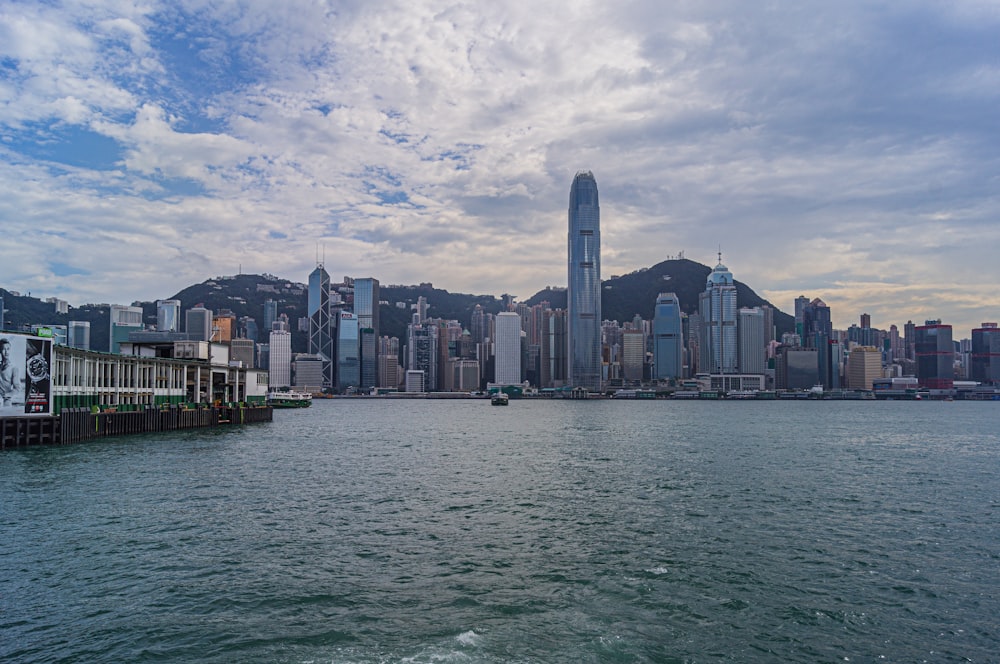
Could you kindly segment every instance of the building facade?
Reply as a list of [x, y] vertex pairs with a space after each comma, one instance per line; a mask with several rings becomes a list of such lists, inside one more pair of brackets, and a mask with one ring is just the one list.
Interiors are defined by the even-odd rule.
[[737, 331], [737, 293], [732, 273], [722, 264], [720, 254], [720, 261], [708, 276], [705, 291], [700, 295], [699, 308], [703, 324], [702, 372], [714, 374], [736, 373], [738, 368]]
[[[321, 263], [309, 274], [308, 283], [307, 310], [309, 321], [308, 354], [319, 356], [323, 364], [323, 389], [333, 389], [336, 384], [336, 372], [334, 331], [335, 325], [331, 316], [330, 289], [330, 277]], [[268, 314], [265, 305], [265, 320]]]
[[684, 377], [683, 366], [684, 345], [683, 341], [681, 312], [679, 300], [676, 294], [671, 292], [658, 295], [655, 306], [653, 324], [653, 366], [652, 379], [657, 380], [670, 380]]
[[917, 368], [917, 377], [921, 387], [932, 389], [952, 389], [954, 385], [954, 363], [955, 353], [952, 338], [952, 325], [943, 325], [940, 320], [927, 321], [925, 325], [915, 327], [915, 352]]
[[600, 244], [600, 209], [596, 180], [591, 172], [579, 172], [575, 177], [570, 190], [568, 218], [568, 282], [567, 301], [568, 383], [597, 393], [601, 390], [602, 370]]
[[983, 323], [980, 328], [972, 329], [969, 376], [971, 380], [985, 384], [1000, 385], [1000, 329], [996, 323]]
[[120, 353], [120, 344], [128, 341], [129, 333], [143, 329], [143, 311], [142, 307], [119, 305], [110, 305], [110, 353]]
[[495, 383], [501, 385], [513, 385], [521, 383], [521, 318], [516, 312], [500, 312], [496, 318], [495, 363]]

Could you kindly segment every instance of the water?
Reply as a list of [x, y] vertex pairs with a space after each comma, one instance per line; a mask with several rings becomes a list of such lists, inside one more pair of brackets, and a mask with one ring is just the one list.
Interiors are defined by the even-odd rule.
[[454, 662], [997, 662], [1000, 656], [1000, 460], [997, 406], [988, 403], [854, 402], [519, 402], [497, 409], [486, 402], [330, 400], [303, 411], [278, 411], [273, 424], [0, 452], [0, 662], [286, 662], [291, 663]]

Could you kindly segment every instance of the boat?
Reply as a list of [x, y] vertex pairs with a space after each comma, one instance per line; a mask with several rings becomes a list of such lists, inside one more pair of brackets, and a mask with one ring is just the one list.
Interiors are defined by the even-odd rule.
[[509, 398], [507, 394], [502, 392], [496, 392], [491, 397], [491, 405], [498, 406], [507, 406], [509, 403]]
[[268, 393], [267, 400], [268, 404], [273, 408], [305, 408], [311, 405], [313, 397], [311, 393], [304, 392], [282, 391], [272, 391]]

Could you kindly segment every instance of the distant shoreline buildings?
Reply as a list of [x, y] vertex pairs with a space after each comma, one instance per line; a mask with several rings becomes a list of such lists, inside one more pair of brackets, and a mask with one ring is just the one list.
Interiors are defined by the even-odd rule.
[[[227, 309], [212, 311], [200, 304], [183, 309], [180, 299], [156, 301], [156, 326], [144, 326], [142, 306], [107, 305], [109, 352], [118, 353], [126, 343], [128, 349], [170, 358], [180, 343], [203, 342], [228, 345], [230, 362], [242, 368], [268, 370], [269, 387], [342, 394], [365, 394], [397, 391], [470, 392], [499, 389], [514, 393], [534, 390], [581, 394], [641, 389], [678, 392], [755, 393], [769, 391], [903, 391], [921, 389], [943, 393], [976, 384], [1000, 388], [1000, 330], [996, 323], [983, 323], [969, 338], [954, 342], [951, 326], [936, 320], [879, 330], [866, 312], [847, 330], [833, 330], [830, 307], [819, 298], [797, 297], [794, 302], [794, 331], [776, 337], [775, 312], [770, 306], [742, 307], [732, 272], [722, 262], [721, 250], [694, 310], [685, 313], [676, 292], [660, 292], [651, 303], [652, 321], [637, 315], [623, 322], [602, 319], [601, 224], [597, 181], [591, 171], [579, 171], [570, 186], [567, 220], [567, 268], [566, 309], [554, 308], [545, 301], [530, 306], [505, 295], [500, 313], [489, 313], [478, 303], [463, 322], [433, 316], [434, 304], [421, 297], [410, 303], [382, 301], [378, 278], [351, 278], [334, 285], [321, 261], [308, 276], [308, 285], [285, 283], [270, 275], [256, 290], [274, 295], [263, 302], [261, 325], [251, 316], [238, 317]], [[58, 344], [89, 350], [92, 330], [88, 321], [71, 321], [66, 325], [32, 325], [30, 331], [49, 335]], [[401, 307], [410, 311], [404, 338], [381, 335], [382, 309], [391, 312]], [[306, 292], [306, 316], [279, 311], [281, 294], [301, 295]], [[66, 302], [49, 298], [57, 312], [68, 313]], [[305, 334], [305, 353], [294, 340]], [[0, 298], [0, 329], [4, 311]]]

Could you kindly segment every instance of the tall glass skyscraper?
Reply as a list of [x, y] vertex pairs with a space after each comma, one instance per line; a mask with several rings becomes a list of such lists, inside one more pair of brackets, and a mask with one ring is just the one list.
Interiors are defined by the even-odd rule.
[[653, 378], [657, 380], [684, 378], [682, 321], [680, 304], [677, 295], [671, 292], [658, 294], [655, 306], [653, 324], [654, 346], [654, 365]]
[[323, 363], [323, 388], [335, 388], [335, 360], [333, 331], [335, 327], [331, 322], [330, 301], [330, 278], [323, 265], [319, 263], [309, 276], [308, 285], [309, 342], [308, 347], [309, 354], [319, 355]]
[[594, 392], [601, 391], [602, 370], [601, 351], [601, 290], [600, 267], [600, 212], [596, 180], [590, 171], [577, 173], [571, 186], [568, 215], [568, 286], [567, 299], [568, 321], [567, 331], [568, 345], [568, 384], [577, 387], [582, 387]]
[[704, 346], [702, 350], [702, 371], [714, 374], [737, 373], [737, 292], [732, 273], [721, 262], [721, 253], [719, 262], [709, 275], [706, 282], [706, 290], [699, 296], [700, 313], [704, 321]]
[[366, 389], [376, 386], [378, 379], [378, 361], [376, 341], [380, 335], [379, 306], [380, 292], [379, 281], [374, 278], [359, 278], [354, 280], [354, 312], [358, 319], [361, 349], [361, 372], [360, 385]]

